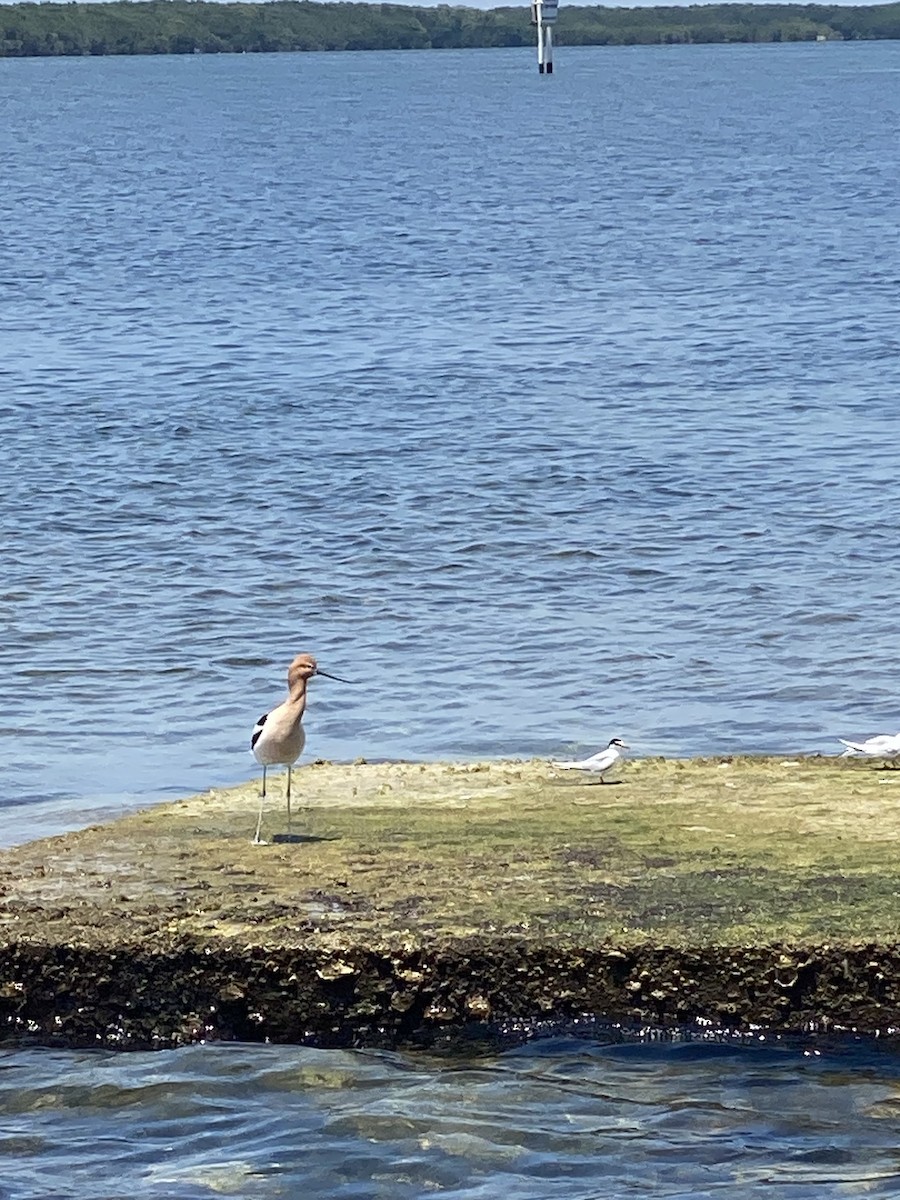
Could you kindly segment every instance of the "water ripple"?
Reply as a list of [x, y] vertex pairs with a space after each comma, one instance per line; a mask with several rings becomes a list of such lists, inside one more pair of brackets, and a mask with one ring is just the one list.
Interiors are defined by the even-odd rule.
[[863, 1044], [750, 1044], [707, 1036], [698, 1042], [594, 1041], [553, 1038], [498, 1055], [445, 1060], [380, 1053], [235, 1046], [128, 1055], [22, 1052], [0, 1064], [0, 1104], [5, 1194], [24, 1200], [62, 1194], [55, 1183], [56, 1159], [69, 1163], [68, 1197], [201, 1197], [224, 1194], [258, 1197], [292, 1194], [300, 1186], [309, 1196], [414, 1198], [436, 1189], [453, 1196], [569, 1197], [586, 1200], [634, 1195], [707, 1197], [727, 1192], [737, 1200], [772, 1195], [838, 1197], [858, 1190], [876, 1196], [897, 1194], [898, 1068], [896, 1057]]
[[529, 755], [595, 748], [616, 731], [645, 753], [838, 749], [835, 736], [898, 728], [894, 662], [900, 650], [894, 611], [900, 576], [892, 517], [900, 491], [891, 453], [898, 386], [895, 106], [870, 65], [894, 66], [897, 45], [570, 50], [534, 122], [535, 79], [519, 53], [403, 55], [401, 71], [381, 73], [377, 55], [2, 61], [16, 141], [0, 148], [5, 226], [18, 232], [0, 246], [6, 328], [0, 434], [12, 472], [1, 497], [0, 704], [4, 713], [5, 840], [22, 837], [53, 796], [63, 825], [83, 806], [113, 807], [245, 777], [247, 726], [281, 690], [285, 663], [302, 647], [365, 687], [316, 686], [308, 716], [311, 755], [344, 758]]

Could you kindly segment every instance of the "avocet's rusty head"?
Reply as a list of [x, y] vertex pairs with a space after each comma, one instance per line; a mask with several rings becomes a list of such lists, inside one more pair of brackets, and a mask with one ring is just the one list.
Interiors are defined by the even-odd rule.
[[289, 688], [292, 688], [301, 681], [305, 681], [318, 673], [317, 661], [310, 653], [303, 653], [296, 656], [289, 666], [287, 675]]
[[319, 668], [315, 657], [308, 653], [301, 653], [294, 658], [288, 669], [288, 686], [292, 689], [302, 682], [304, 683], [313, 676], [320, 675], [341, 682], [347, 683], [351, 682], [331, 674]]

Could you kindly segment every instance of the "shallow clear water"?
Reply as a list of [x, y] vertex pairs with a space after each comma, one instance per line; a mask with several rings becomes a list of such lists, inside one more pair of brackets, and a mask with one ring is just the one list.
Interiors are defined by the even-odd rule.
[[[247, 778], [249, 727], [282, 690], [285, 665], [302, 648], [359, 687], [317, 680], [307, 723], [311, 757], [544, 756], [593, 750], [617, 733], [643, 753], [839, 749], [834, 736], [896, 731], [899, 558], [895, 529], [900, 245], [896, 233], [900, 43], [559, 50], [557, 75], [539, 79], [529, 51], [0, 61], [0, 437], [5, 475], [0, 497], [0, 840], [9, 843], [151, 800]], [[20, 1051], [6, 1057], [0, 1197], [273, 1195], [539, 1197], [896, 1195], [896, 1060], [884, 1054], [629, 1046], [615, 1050], [561, 1042], [470, 1065], [289, 1049], [199, 1048], [149, 1058]]]
[[856, 1049], [684, 1044], [602, 1044], [559, 1038], [488, 1058], [441, 1060], [392, 1054], [237, 1046], [130, 1055], [21, 1052], [0, 1068], [0, 1195], [25, 1200], [70, 1197], [198, 1200], [219, 1195], [250, 1197], [302, 1196], [404, 1200], [436, 1194], [450, 1197], [583, 1200], [632, 1197], [832, 1198], [897, 1195], [900, 1181], [900, 1065], [896, 1058]]

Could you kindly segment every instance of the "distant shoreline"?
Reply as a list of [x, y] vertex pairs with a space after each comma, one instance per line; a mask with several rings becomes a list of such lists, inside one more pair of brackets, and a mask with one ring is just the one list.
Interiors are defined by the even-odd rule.
[[[326, 4], [297, 0], [278, 0], [262, 4], [211, 2], [207, 0], [114, 0], [110, 3], [4, 4], [0, 26], [0, 57], [60, 57], [416, 49], [530, 47], [534, 40], [528, 5], [481, 10], [443, 5], [432, 8], [385, 4]], [[556, 39], [562, 45], [654, 45], [900, 39], [900, 3], [884, 5], [837, 8], [825, 5], [765, 4], [696, 5], [687, 7], [615, 8], [562, 5]]]

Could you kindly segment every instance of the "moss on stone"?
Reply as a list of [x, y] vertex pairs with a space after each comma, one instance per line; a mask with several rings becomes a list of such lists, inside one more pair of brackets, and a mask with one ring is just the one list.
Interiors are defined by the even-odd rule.
[[[256, 783], [145, 810], [109, 824], [31, 844], [0, 854], [0, 1008], [12, 1031], [84, 1041], [92, 1025], [130, 1030], [124, 1044], [158, 1044], [201, 1028], [210, 1036], [393, 1040], [430, 1025], [588, 1011], [658, 1020], [730, 1018], [788, 1025], [823, 1019], [883, 1029], [900, 1017], [893, 1005], [900, 882], [900, 813], [895, 802], [900, 772], [868, 761], [836, 758], [639, 759], [621, 764], [617, 782], [603, 783], [554, 770], [544, 761], [455, 764], [316, 764], [294, 771], [296, 840], [251, 845], [257, 806]], [[264, 835], [284, 834], [285, 813], [277, 776], [267, 801]], [[62, 1007], [52, 979], [65, 986], [67, 960], [80, 1004]], [[275, 983], [252, 983], [272, 971]]]

